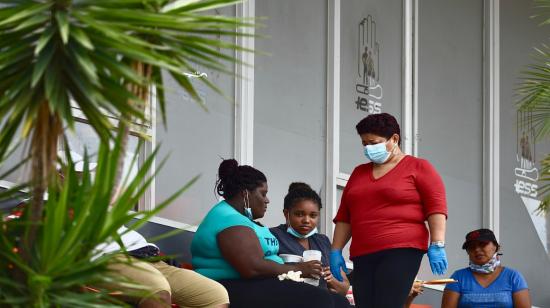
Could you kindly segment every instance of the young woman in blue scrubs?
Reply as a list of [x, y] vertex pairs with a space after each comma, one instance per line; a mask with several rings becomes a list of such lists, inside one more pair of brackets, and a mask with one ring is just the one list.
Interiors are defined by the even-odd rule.
[[225, 199], [215, 205], [206, 216], [195, 233], [191, 247], [193, 267], [196, 271], [205, 276], [219, 281], [228, 291], [231, 308], [250, 307], [278, 308], [283, 307], [293, 308], [304, 307], [334, 308], [332, 296], [324, 290], [304, 283], [287, 280], [279, 281], [276, 276], [292, 270], [302, 272], [302, 277], [320, 277], [322, 270], [320, 261], [312, 261], [295, 264], [285, 264], [278, 255], [279, 243], [270, 231], [254, 220], [264, 216], [269, 202], [267, 180], [262, 172], [250, 166], [239, 166], [236, 160], [231, 159], [221, 162], [218, 172], [219, 179], [216, 186], [217, 193]]
[[331, 242], [327, 236], [318, 232], [317, 226], [320, 218], [320, 213], [322, 206], [321, 198], [308, 184], [296, 182], [290, 184], [287, 194], [284, 199], [283, 213], [286, 223], [270, 229], [279, 242], [279, 254], [291, 254], [301, 256], [305, 250], [316, 250], [321, 251], [322, 255], [321, 262], [323, 266], [323, 279], [320, 280], [319, 287], [326, 289], [328, 288], [331, 292], [345, 296], [349, 288], [350, 284], [345, 273], [341, 272], [343, 279], [342, 283], [332, 276], [329, 266], [329, 258], [331, 246]]

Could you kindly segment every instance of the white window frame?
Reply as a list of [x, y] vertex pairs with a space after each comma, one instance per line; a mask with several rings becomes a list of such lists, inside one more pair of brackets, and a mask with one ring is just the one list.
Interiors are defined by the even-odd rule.
[[[235, 79], [235, 111], [234, 152], [235, 158], [240, 164], [253, 165], [254, 125], [254, 68], [255, 60], [254, 53], [248, 52], [236, 51], [236, 58], [242, 63], [246, 63], [247, 65], [236, 63], [235, 68], [236, 75], [241, 77]], [[236, 6], [236, 16], [242, 18], [255, 18], [255, 0], [248, 0]], [[240, 46], [247, 49], [253, 50], [255, 45], [255, 39], [252, 35], [247, 37], [236, 37], [236, 43]], [[252, 27], [241, 30], [246, 34], [255, 35], [255, 29]]]
[[500, 229], [500, 112], [500, 0], [484, 0], [483, 4], [484, 10], [484, 35], [483, 39], [484, 43], [483, 89], [484, 93], [483, 98], [483, 116], [484, 122], [483, 141], [483, 155], [484, 159], [483, 176], [484, 191], [483, 202], [483, 226], [492, 229], [497, 239], [499, 239]]

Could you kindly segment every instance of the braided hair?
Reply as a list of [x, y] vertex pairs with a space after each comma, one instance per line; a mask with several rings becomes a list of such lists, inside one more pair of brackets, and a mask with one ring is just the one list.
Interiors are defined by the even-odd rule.
[[232, 198], [244, 189], [252, 191], [261, 186], [262, 184], [267, 182], [266, 176], [260, 171], [248, 165], [241, 165], [240, 167], [235, 159], [226, 159], [221, 162], [218, 171], [218, 179], [216, 183], [216, 192], [225, 199], [228, 200]]

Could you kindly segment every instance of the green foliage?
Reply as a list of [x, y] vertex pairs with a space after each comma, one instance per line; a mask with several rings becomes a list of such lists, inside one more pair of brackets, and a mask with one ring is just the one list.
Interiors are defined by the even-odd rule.
[[[206, 11], [240, 2], [235, 0], [214, 0], [192, 1], [158, 0], [0, 0], [0, 117], [6, 119], [0, 127], [0, 157], [4, 156], [10, 144], [17, 138], [16, 133], [20, 127], [25, 138], [34, 128], [41, 103], [47, 103], [51, 114], [57, 116], [71, 129], [74, 125], [71, 106], [77, 106], [85, 115], [90, 124], [104, 141], [112, 137], [112, 125], [108, 118], [124, 116], [121, 120], [135, 119], [146, 121], [141, 105], [144, 99], [131, 91], [131, 85], [146, 88], [155, 85], [159, 95], [159, 109], [164, 119], [165, 105], [161, 70], [168, 72], [195, 100], [201, 101], [193, 85], [184, 73], [195, 72], [198, 66], [224, 71], [227, 64], [237, 61], [225, 51], [243, 49], [237, 45], [217, 38], [247, 35], [237, 30], [254, 24], [235, 17], [207, 15]], [[136, 70], [135, 63], [141, 63], [152, 68], [149, 76]], [[205, 78], [200, 78], [201, 82], [216, 90], [216, 86]]]
[[[92, 259], [94, 247], [101, 243], [121, 241], [117, 231], [119, 227], [140, 216], [131, 229], [138, 228], [190, 185], [195, 179], [151, 212], [130, 213], [155, 177], [150, 173], [154, 154], [141, 165], [135, 178], [126, 177], [122, 190], [112, 199], [118, 186], [118, 172], [127, 137], [127, 129], [133, 122], [147, 123], [144, 110], [149, 98], [149, 89], [156, 87], [159, 108], [165, 124], [165, 105], [162, 72], [168, 73], [199, 103], [200, 98], [186, 73], [194, 73], [199, 66], [228, 73], [226, 66], [238, 62], [229, 52], [237, 50], [248, 51], [233, 43], [221, 40], [226, 37], [247, 36], [239, 29], [253, 26], [253, 22], [232, 17], [208, 15], [211, 10], [241, 2], [236, 0], [0, 0], [0, 161], [4, 160], [13, 148], [13, 144], [31, 136], [29, 150], [32, 178], [27, 189], [33, 192], [31, 204], [20, 219], [0, 222], [0, 306], [37, 307], [93, 307], [124, 304], [103, 290], [98, 293], [83, 292], [83, 287], [121, 280], [106, 273], [106, 266], [114, 260], [109, 256]], [[66, 133], [62, 128], [75, 129], [74, 107], [83, 112], [89, 124], [97, 133], [101, 141], [95, 176], [89, 170], [87, 157], [84, 174], [76, 174], [70, 160], [63, 169], [64, 181], [51, 181], [58, 139]], [[20, 185], [12, 190], [0, 194], [3, 199], [26, 185]], [[204, 77], [200, 81], [218, 92], [217, 87]], [[42, 204], [42, 195], [47, 186], [48, 199]], [[112, 123], [113, 118], [119, 119], [118, 129]]]
[[[550, 47], [543, 43], [540, 48], [535, 48], [536, 52], [534, 59], [535, 62], [527, 67], [527, 70], [522, 73], [523, 82], [517, 92], [521, 95], [521, 99], [518, 105], [519, 112], [526, 112], [530, 114], [530, 123], [533, 127], [537, 141], [547, 140], [550, 139]], [[550, 210], [550, 152], [541, 161], [541, 171], [539, 194], [543, 199], [538, 210], [547, 214]], [[535, 0], [535, 4], [538, 14], [532, 17], [543, 19], [540, 23], [541, 26], [547, 26], [550, 22], [550, 0]]]
[[[83, 173], [77, 173], [68, 153], [69, 161], [62, 169], [62, 180], [50, 183], [47, 200], [44, 206], [43, 220], [38, 227], [38, 234], [32, 247], [24, 247], [31, 255], [30, 263], [24, 260], [18, 248], [21, 235], [26, 233], [32, 223], [27, 210], [21, 219], [0, 222], [0, 306], [39, 307], [60, 306], [96, 307], [107, 305], [122, 305], [124, 304], [106, 292], [84, 292], [84, 287], [91, 286], [96, 287], [106, 283], [121, 282], [121, 277], [110, 275], [105, 268], [111, 262], [121, 262], [109, 255], [93, 258], [98, 253], [93, 249], [100, 244], [121, 240], [116, 231], [123, 225], [129, 226], [129, 230], [138, 228], [152, 216], [165, 207], [191, 185], [196, 177], [170, 198], [151, 211], [143, 212], [131, 212], [155, 176], [151, 172], [156, 152], [141, 165], [135, 178], [129, 179], [118, 197], [112, 201], [118, 159], [121, 154], [119, 142], [115, 142], [114, 147], [110, 147], [105, 143], [101, 143], [98, 154], [98, 164], [94, 175], [89, 170], [88, 157], [85, 158], [85, 165]], [[24, 275], [26, 283], [22, 283], [16, 279], [17, 275]], [[130, 227], [130, 222], [139, 216], [140, 219]], [[136, 289], [136, 296], [140, 294], [140, 287], [134, 285]], [[131, 286], [131, 282], [122, 281]]]
[[[199, 66], [228, 73], [227, 66], [237, 62], [230, 52], [246, 49], [222, 39], [248, 35], [238, 29], [253, 26], [253, 22], [232, 17], [208, 15], [212, 10], [241, 2], [236, 0], [0, 0], [0, 162], [9, 155], [15, 143], [32, 135], [29, 150], [32, 177], [27, 189], [33, 192], [31, 204], [20, 219], [0, 222], [0, 306], [37, 307], [92, 307], [123, 304], [103, 290], [97, 293], [83, 292], [83, 287], [121, 280], [106, 273], [106, 266], [114, 260], [109, 256], [92, 258], [96, 245], [120, 240], [117, 229], [135, 218], [140, 217], [130, 229], [137, 228], [164, 207], [191, 184], [193, 180], [171, 198], [150, 212], [130, 213], [155, 176], [150, 173], [154, 155], [150, 156], [140, 167], [136, 178], [126, 177], [122, 191], [112, 200], [119, 183], [117, 175], [129, 125], [136, 122], [148, 124], [144, 110], [152, 87], [156, 88], [159, 109], [165, 123], [165, 110], [163, 72], [170, 74], [194, 99], [201, 100], [187, 74], [197, 71]], [[89, 124], [97, 133], [101, 141], [98, 157], [98, 166], [93, 176], [86, 161], [84, 174], [75, 173], [71, 159], [63, 169], [63, 181], [51, 180], [58, 139], [65, 134], [64, 128], [73, 129], [75, 124], [73, 113], [75, 107], [83, 112]], [[0, 194], [1, 199], [25, 187], [20, 185], [14, 189]], [[218, 92], [217, 87], [204, 77], [200, 81]], [[48, 201], [42, 202], [42, 195], [47, 186]], [[112, 118], [120, 120], [117, 130], [112, 123]]]

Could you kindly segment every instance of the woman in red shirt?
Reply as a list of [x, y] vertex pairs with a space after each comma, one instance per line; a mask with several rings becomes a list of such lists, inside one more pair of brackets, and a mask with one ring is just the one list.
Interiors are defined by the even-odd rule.
[[[350, 251], [350, 257], [354, 265], [352, 281], [354, 297], [357, 307], [379, 307], [392, 308], [403, 307], [412, 284], [420, 266], [423, 255], [427, 250], [432, 273], [443, 276], [447, 268], [447, 260], [444, 247], [447, 210], [444, 185], [440, 176], [428, 161], [404, 154], [400, 149], [400, 128], [395, 118], [388, 113], [368, 115], [355, 126], [362, 141], [365, 155], [371, 162], [357, 166], [352, 173], [344, 190], [338, 212], [334, 219], [335, 229], [330, 259], [331, 269], [334, 277], [340, 280], [340, 269], [346, 269], [341, 250], [353, 236]], [[428, 229], [424, 222], [428, 221]]]

